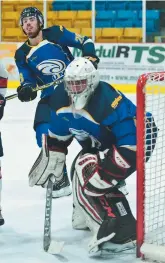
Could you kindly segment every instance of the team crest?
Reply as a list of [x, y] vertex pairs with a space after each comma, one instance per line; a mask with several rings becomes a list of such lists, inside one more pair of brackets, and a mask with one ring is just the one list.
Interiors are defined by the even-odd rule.
[[41, 63], [37, 65], [37, 69], [42, 72], [43, 75], [47, 75], [52, 76], [54, 80], [55, 80], [63, 76], [64, 72], [66, 68], [66, 64], [61, 60], [51, 59], [47, 60], [45, 60], [41, 62]]

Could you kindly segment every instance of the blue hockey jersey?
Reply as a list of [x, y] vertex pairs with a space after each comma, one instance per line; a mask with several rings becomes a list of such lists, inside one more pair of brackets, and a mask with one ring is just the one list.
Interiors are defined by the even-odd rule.
[[[61, 136], [74, 136], [82, 146], [85, 140], [90, 137], [95, 144], [95, 147], [101, 150], [104, 150], [111, 147], [112, 143], [117, 146], [126, 145], [136, 145], [136, 127], [135, 123], [136, 113], [136, 106], [126, 97], [120, 92], [116, 90], [110, 85], [107, 83], [100, 81], [99, 85], [96, 89], [93, 95], [90, 99], [88, 105], [83, 109], [76, 113], [76, 117], [72, 111], [72, 106], [70, 105], [69, 98], [62, 83], [56, 89], [53, 94], [50, 98], [49, 103], [50, 107], [56, 112], [56, 117], [50, 128], [51, 132], [57, 135], [57, 138], [61, 138]], [[60, 96], [60, 100], [58, 99]]]
[[[75, 137], [82, 146], [85, 146], [85, 141], [90, 138], [95, 148], [102, 150], [109, 149], [113, 144], [117, 146], [136, 146], [136, 107], [131, 100], [128, 99], [124, 94], [117, 90], [107, 83], [100, 81], [98, 86], [88, 102], [87, 106], [83, 109], [74, 113], [67, 93], [65, 90], [63, 83], [59, 85], [49, 99], [49, 105], [54, 112], [54, 117], [49, 130], [56, 135], [57, 139], [61, 140], [65, 140], [71, 137]], [[154, 119], [151, 113], [146, 112], [146, 141], [148, 145], [148, 153], [145, 154], [149, 157], [155, 146], [158, 129], [155, 124]]]
[[[29, 83], [33, 85], [33, 86], [46, 84], [56, 80], [62, 78], [66, 67], [74, 58], [71, 53], [68, 47], [74, 47], [82, 50], [82, 55], [96, 57], [94, 45], [91, 39], [87, 37], [79, 35], [69, 31], [61, 26], [54, 26], [43, 30], [43, 40], [36, 46], [30, 46], [27, 41], [16, 51], [15, 56], [15, 61], [19, 71], [20, 77], [20, 81], [22, 86]], [[53, 86], [42, 91], [41, 98], [49, 95], [53, 92], [54, 88]]]

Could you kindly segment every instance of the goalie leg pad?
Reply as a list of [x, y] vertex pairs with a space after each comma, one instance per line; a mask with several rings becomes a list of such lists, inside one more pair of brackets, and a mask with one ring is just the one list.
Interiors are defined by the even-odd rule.
[[[124, 195], [117, 189], [113, 189], [113, 190], [110, 195], [103, 196], [99, 198], [101, 203], [106, 211], [105, 218], [102, 223], [97, 233], [93, 238], [89, 245], [89, 252], [91, 255], [97, 253], [100, 249], [101, 251], [103, 243], [108, 243], [107, 247], [113, 243], [118, 245], [118, 248], [124, 244], [129, 242], [133, 243], [136, 239], [136, 221], [132, 213], [128, 202]], [[121, 250], [123, 249], [122, 247]]]
[[[94, 201], [92, 197], [85, 195], [83, 191], [82, 192], [82, 188], [76, 173], [75, 171], [73, 178], [72, 184], [73, 192], [73, 203], [79, 213], [80, 216], [78, 217], [82, 219], [80, 223], [80, 225], [86, 225], [93, 233], [97, 232], [97, 231], [99, 227], [102, 222], [102, 219], [97, 209], [96, 208], [97, 202]], [[79, 223], [75, 223], [74, 221], [74, 226], [75, 224], [77, 225]]]

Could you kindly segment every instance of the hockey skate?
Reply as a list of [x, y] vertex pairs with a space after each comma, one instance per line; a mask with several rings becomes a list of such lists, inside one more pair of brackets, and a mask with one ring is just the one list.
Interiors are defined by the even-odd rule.
[[55, 198], [64, 197], [62, 196], [67, 196], [71, 195], [72, 192], [70, 187], [70, 183], [68, 177], [66, 169], [66, 165], [64, 168], [64, 175], [62, 179], [59, 183], [55, 183], [57, 184], [53, 186], [53, 190], [52, 197]]
[[0, 212], [0, 227], [2, 224], [3, 226], [5, 222], [1, 212], [1, 209]]

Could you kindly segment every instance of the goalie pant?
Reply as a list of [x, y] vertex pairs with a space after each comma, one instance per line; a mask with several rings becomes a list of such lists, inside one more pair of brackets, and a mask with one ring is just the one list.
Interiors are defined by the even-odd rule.
[[[85, 191], [85, 189], [81, 184], [76, 172], [75, 168], [75, 164], [76, 160], [73, 161], [71, 172], [72, 177], [73, 197], [73, 209], [72, 224], [74, 229], [83, 229], [87, 227], [92, 231], [93, 237], [90, 246], [97, 246], [101, 247], [104, 242], [109, 241], [115, 244], [123, 244], [129, 242], [130, 240], [134, 241], [136, 238], [136, 221], [132, 213], [128, 202], [124, 194], [116, 187], [111, 188], [110, 190], [101, 195], [98, 188], [98, 194], [95, 187], [95, 194], [88, 195], [89, 191]], [[129, 170], [130, 175], [135, 169], [135, 163], [136, 153], [131, 151], [132, 166]], [[114, 160], [112, 160], [112, 169], [114, 169]], [[127, 149], [125, 153], [128, 153]]]

